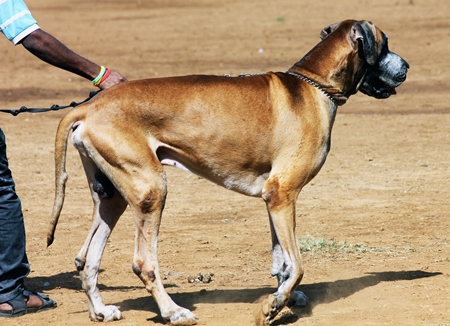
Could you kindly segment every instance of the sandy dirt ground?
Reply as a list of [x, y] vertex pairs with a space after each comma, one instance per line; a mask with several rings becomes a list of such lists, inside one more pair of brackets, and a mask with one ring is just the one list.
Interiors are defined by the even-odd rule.
[[[344, 106], [339, 108], [333, 132], [331, 152], [323, 169], [299, 196], [297, 208], [297, 233], [306, 244], [303, 248], [305, 275], [300, 287], [309, 297], [312, 304], [306, 308], [287, 308], [274, 325], [450, 325], [450, 221], [449, 217], [450, 177], [450, 80], [448, 56], [450, 52], [450, 2], [434, 0], [324, 1], [288, 0], [267, 1], [201, 0], [190, 1], [138, 0], [27, 0], [28, 5], [43, 29], [53, 34], [77, 52], [99, 63], [118, 70], [129, 79], [190, 74], [236, 74], [286, 70], [318, 42], [321, 29], [329, 24], [350, 18], [371, 20], [389, 35], [391, 50], [403, 56], [412, 65], [407, 80], [398, 90], [398, 94], [387, 100], [377, 100], [358, 93]], [[160, 268], [165, 273], [164, 284], [174, 300], [198, 315], [198, 325], [252, 325], [254, 311], [264, 297], [275, 290], [276, 280], [270, 276], [271, 246], [268, 218], [263, 201], [230, 192], [197, 177], [174, 169], [168, 169], [169, 193], [161, 229], [159, 244]], [[53, 246], [46, 248], [46, 230], [53, 202], [54, 181], [53, 144], [56, 127], [64, 111], [37, 114], [23, 113], [16, 117], [0, 112], [0, 126], [6, 132], [10, 164], [23, 205], [27, 235], [28, 256], [32, 267], [27, 283], [29, 288], [47, 293], [58, 302], [58, 309], [12, 320], [1, 320], [0, 325], [93, 325], [88, 316], [86, 300], [73, 261], [90, 228], [92, 205], [79, 158], [74, 148], [69, 148], [68, 165], [69, 179], [66, 201]], [[13, 47], [3, 37], [0, 41], [0, 108], [41, 107], [83, 100], [93, 88], [88, 81], [44, 64], [19, 47]], [[99, 285], [106, 303], [118, 305], [124, 317], [113, 325], [164, 325], [154, 301], [131, 270], [134, 235], [133, 221], [128, 210], [119, 222], [107, 245], [99, 277]], [[199, 273], [214, 272], [211, 283], [188, 283], [187, 277]]]

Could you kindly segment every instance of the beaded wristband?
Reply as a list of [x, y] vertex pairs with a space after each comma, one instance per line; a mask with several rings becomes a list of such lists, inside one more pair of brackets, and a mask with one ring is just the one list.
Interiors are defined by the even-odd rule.
[[92, 82], [94, 86], [98, 86], [100, 83], [100, 82], [106, 71], [106, 68], [103, 66], [101, 66], [101, 68], [100, 72], [94, 80], [92, 80]]

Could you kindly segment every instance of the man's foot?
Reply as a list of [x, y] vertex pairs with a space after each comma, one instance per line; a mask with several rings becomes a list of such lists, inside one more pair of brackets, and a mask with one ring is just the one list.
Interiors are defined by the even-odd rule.
[[44, 294], [37, 292], [31, 292], [26, 290], [8, 302], [0, 303], [0, 317], [15, 317], [23, 315], [29, 313], [33, 313], [55, 308], [57, 305], [57, 303]]

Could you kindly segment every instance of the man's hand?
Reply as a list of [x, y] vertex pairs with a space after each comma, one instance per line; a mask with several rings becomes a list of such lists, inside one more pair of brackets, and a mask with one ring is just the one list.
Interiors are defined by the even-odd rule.
[[103, 90], [115, 85], [116, 84], [127, 81], [128, 80], [119, 73], [117, 71], [111, 70], [111, 72], [109, 76], [99, 85], [99, 88]]

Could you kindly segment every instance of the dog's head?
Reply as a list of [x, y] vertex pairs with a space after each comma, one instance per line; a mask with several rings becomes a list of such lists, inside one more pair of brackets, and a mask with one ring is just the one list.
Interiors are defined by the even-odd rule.
[[[378, 28], [368, 21], [353, 21], [350, 25], [350, 29], [348, 33], [349, 41], [361, 59], [365, 62], [367, 67], [366, 72], [359, 84], [359, 90], [365, 94], [377, 98], [387, 98], [396, 93], [395, 88], [399, 86], [405, 81], [407, 72], [409, 65], [405, 60], [398, 55], [390, 51], [388, 47], [388, 37]], [[341, 23], [337, 23], [324, 28], [320, 35], [323, 40], [341, 25]], [[349, 25], [349, 20], [345, 22]]]

